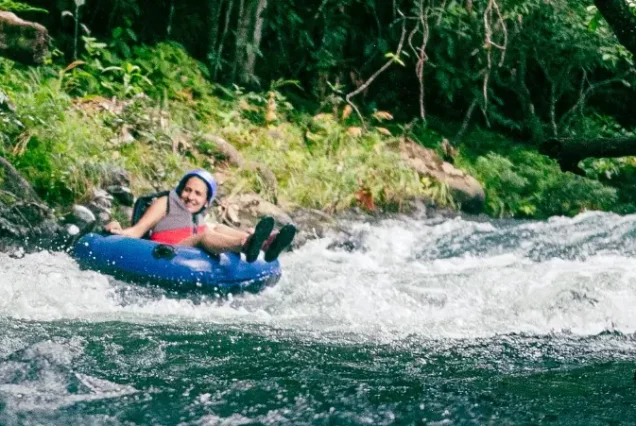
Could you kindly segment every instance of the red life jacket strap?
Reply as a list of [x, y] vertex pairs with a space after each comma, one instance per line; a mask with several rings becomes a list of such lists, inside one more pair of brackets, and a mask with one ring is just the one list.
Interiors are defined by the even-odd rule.
[[[193, 229], [189, 227], [181, 228], [157, 232], [153, 232], [150, 238], [153, 241], [168, 244], [176, 245], [187, 238], [193, 235]], [[205, 232], [206, 226], [197, 226], [197, 234]]]

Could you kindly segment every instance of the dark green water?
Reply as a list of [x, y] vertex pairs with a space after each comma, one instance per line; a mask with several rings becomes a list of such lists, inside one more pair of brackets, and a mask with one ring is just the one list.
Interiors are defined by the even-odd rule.
[[352, 253], [326, 250], [329, 240], [315, 242], [283, 259], [286, 275], [278, 286], [261, 294], [225, 301], [177, 299], [158, 291], [124, 285], [92, 272], [79, 271], [66, 256], [41, 253], [19, 260], [0, 256], [0, 425], [466, 425], [636, 425], [636, 309], [636, 263], [633, 259], [636, 218], [589, 214], [582, 217], [535, 224], [508, 223], [478, 224], [456, 221], [439, 224], [392, 221], [373, 226], [354, 225], [362, 234], [361, 249]]
[[324, 342], [293, 338], [275, 330], [241, 331], [203, 324], [150, 326], [115, 322], [92, 324], [54, 322], [40, 323], [16, 321], [9, 326], [3, 340], [17, 344], [0, 365], [1, 423], [6, 424], [164, 424], [478, 424], [630, 424], [636, 417], [636, 386], [631, 377], [636, 365], [636, 338], [608, 333], [590, 338], [502, 336], [491, 339], [463, 341], [406, 341], [389, 345]]

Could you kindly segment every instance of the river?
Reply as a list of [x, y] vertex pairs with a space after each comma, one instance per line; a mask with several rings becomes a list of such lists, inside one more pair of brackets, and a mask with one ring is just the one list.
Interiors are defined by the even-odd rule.
[[636, 419], [636, 243], [636, 217], [590, 212], [571, 218], [555, 218], [544, 222], [386, 219], [376, 223], [350, 223], [350, 228], [359, 239], [359, 247], [352, 251], [329, 249], [334, 237], [311, 241], [300, 249], [280, 256], [284, 272], [281, 282], [261, 294], [218, 300], [178, 297], [158, 289], [129, 285], [91, 271], [82, 271], [66, 254], [39, 252], [16, 259], [0, 253], [0, 425], [366, 425], [529, 425], [534, 424], [607, 425], [630, 424]]

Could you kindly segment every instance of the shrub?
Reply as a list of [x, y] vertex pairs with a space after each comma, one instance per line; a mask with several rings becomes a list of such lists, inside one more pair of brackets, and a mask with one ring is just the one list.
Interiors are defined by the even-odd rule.
[[603, 210], [611, 208], [617, 201], [617, 194], [614, 188], [608, 187], [597, 181], [567, 173], [562, 173], [555, 162], [532, 151], [516, 152], [514, 160], [499, 154], [490, 153], [485, 156], [479, 156], [469, 168], [485, 186], [487, 213], [497, 217], [507, 216], [545, 218], [554, 215], [566, 215], [571, 216], [585, 210], [593, 209]]

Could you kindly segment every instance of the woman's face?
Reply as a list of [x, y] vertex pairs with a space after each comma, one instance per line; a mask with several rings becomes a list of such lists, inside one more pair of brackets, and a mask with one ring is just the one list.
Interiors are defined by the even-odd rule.
[[194, 214], [200, 211], [207, 203], [207, 185], [200, 179], [196, 177], [190, 177], [184, 186], [180, 196], [181, 200], [183, 201], [188, 211]]

